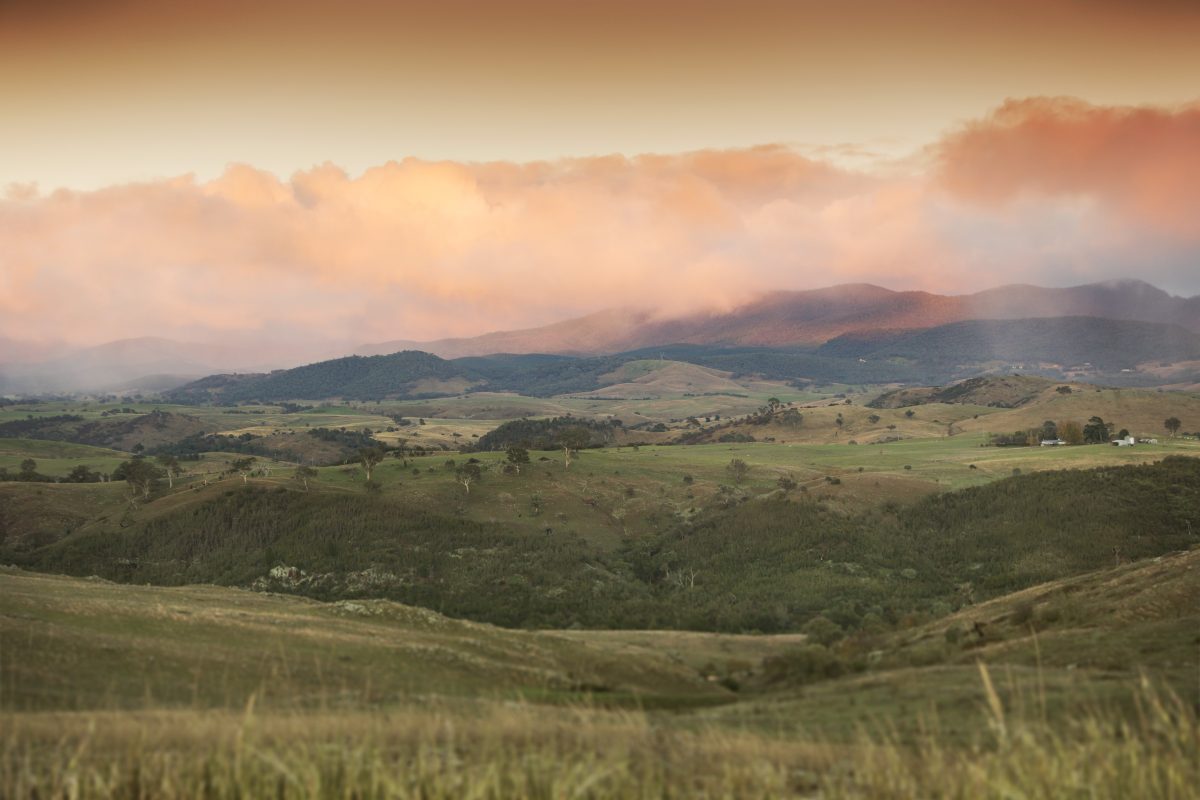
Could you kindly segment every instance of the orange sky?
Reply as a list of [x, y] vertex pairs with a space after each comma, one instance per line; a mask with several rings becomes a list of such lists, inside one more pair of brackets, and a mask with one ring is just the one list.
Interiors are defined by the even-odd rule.
[[355, 341], [459, 335], [536, 324], [649, 298], [668, 312], [730, 305], [757, 291], [862, 280], [898, 287], [963, 292], [1016, 280], [1057, 285], [1124, 276], [1141, 277], [1183, 294], [1200, 292], [1200, 52], [1200, 5], [1187, 2], [588, 2], [76, 2], [0, 1], [0, 320], [0, 336], [91, 341], [150, 334], [205, 340], [260, 335]]
[[1008, 97], [1073, 95], [1098, 104], [1177, 103], [1200, 98], [1200, 4], [1186, 1], [1125, 3], [1108, 0], [965, 2], [746, 0], [742, 2], [597, 0], [427, 1], [196, 0], [144, 1], [0, 0], [0, 90], [7, 124], [0, 126], [0, 184], [14, 181], [83, 188], [192, 172], [214, 178], [230, 162], [250, 163], [281, 176], [331, 160], [355, 173], [391, 159], [530, 160], [615, 153], [671, 152], [780, 143], [830, 154], [861, 151], [890, 157], [906, 155], [961, 121], [982, 115]]

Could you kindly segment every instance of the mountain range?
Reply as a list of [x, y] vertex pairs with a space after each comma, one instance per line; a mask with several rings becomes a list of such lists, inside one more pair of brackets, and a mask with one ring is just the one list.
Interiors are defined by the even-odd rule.
[[377, 355], [406, 350], [419, 350], [450, 358], [472, 355], [539, 352], [577, 354], [615, 353], [669, 344], [695, 344], [717, 346], [814, 347], [844, 334], [867, 330], [914, 330], [974, 319], [1015, 319], [1075, 316], [1174, 324], [1200, 333], [1200, 296], [1179, 298], [1139, 280], [1122, 280], [1064, 288], [1011, 285], [966, 295], [941, 295], [920, 291], [894, 291], [868, 284], [850, 284], [814, 290], [772, 292], [728, 312], [691, 314], [666, 320], [646, 311], [610, 310], [533, 329], [490, 333], [475, 337], [420, 342], [401, 340], [362, 345], [354, 351], [359, 355]]
[[[942, 295], [920, 291], [894, 291], [868, 284], [850, 284], [814, 290], [770, 292], [727, 312], [701, 312], [666, 318], [644, 311], [615, 308], [537, 328], [431, 341], [398, 340], [340, 348], [336, 345], [302, 351], [288, 346], [200, 344], [153, 337], [121, 340], [84, 349], [0, 339], [0, 393], [91, 391], [163, 391], [203, 376], [236, 372], [266, 372], [347, 353], [363, 356], [419, 351], [450, 359], [498, 354], [551, 354], [594, 357], [636, 352], [657, 356], [656, 350], [682, 345], [702, 348], [708, 364], [725, 370], [738, 348], [788, 350], [810, 354], [807, 358], [920, 358], [936, 347], [940, 362], [984, 360], [981, 346], [992, 344], [996, 359], [1034, 358], [1026, 349], [1032, 336], [1037, 339], [1038, 360], [1095, 361], [1102, 349], [1094, 322], [1069, 325], [970, 329], [973, 341], [956, 349], [949, 344], [960, 331], [945, 327], [978, 320], [1085, 318], [1173, 326], [1171, 333], [1151, 328], [1104, 327], [1105, 347], [1121, 352], [1107, 360], [1127, 364], [1137, 353], [1171, 351], [1176, 359], [1192, 358], [1189, 333], [1200, 333], [1200, 297], [1177, 297], [1139, 280], [1122, 280], [1063, 288], [1011, 285], [965, 295]], [[496, 369], [496, 363], [463, 364], [462, 377], [473, 381]], [[1053, 339], [1063, 336], [1086, 339], [1070, 352]], [[520, 369], [564, 370], [564, 365], [524, 363]], [[1132, 349], [1121, 346], [1127, 334], [1141, 342]], [[886, 372], [871, 375], [873, 379], [889, 378]], [[922, 338], [913, 336], [922, 331], [934, 332]], [[483, 376], [495, 385], [495, 374]]]

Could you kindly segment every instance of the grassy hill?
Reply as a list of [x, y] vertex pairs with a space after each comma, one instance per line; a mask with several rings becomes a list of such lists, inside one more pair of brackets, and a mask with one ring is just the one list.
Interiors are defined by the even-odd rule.
[[[1151, 465], [1023, 475], [970, 489], [877, 506], [839, 503], [838, 492], [848, 483], [879, 499], [886, 491], [879, 480], [858, 472], [786, 493], [771, 480], [707, 489], [703, 512], [688, 483], [675, 483], [687, 503], [676, 512], [632, 472], [600, 494], [568, 495], [570, 515], [540, 514], [512, 493], [555, 485], [533, 475], [485, 477], [492, 499], [478, 498], [482, 520], [437, 501], [433, 490], [462, 493], [450, 478], [419, 477], [430, 489], [371, 495], [322, 476], [310, 493], [286, 478], [185, 490], [131, 511], [118, 506], [103, 519], [55, 522], [0, 543], [0, 558], [30, 568], [128, 581], [170, 584], [210, 582], [291, 592], [323, 599], [385, 597], [462, 617], [520, 627], [643, 627], [730, 631], [794, 631], [821, 614], [847, 629], [896, 624], [906, 616], [943, 614], [970, 598], [981, 599], [1101, 566], [1115, 557], [1143, 558], [1190, 546], [1200, 532], [1200, 459], [1176, 457]], [[678, 475], [669, 461], [653, 465], [654, 454], [630, 454], [658, 474]], [[582, 535], [574, 520], [594, 520], [615, 536]], [[60, 505], [53, 495], [34, 495], [22, 484], [24, 503]], [[574, 487], [603, 483], [579, 472]], [[628, 528], [639, 516], [644, 527]]]
[[746, 391], [744, 385], [732, 379], [731, 374], [710, 368], [676, 361], [636, 360], [624, 363], [619, 369], [601, 376], [602, 388], [594, 390], [591, 394], [607, 397], [627, 399], [649, 399], [669, 395], [688, 394], [737, 393]]
[[[1120, 709], [1120, 714], [1136, 715], [1137, 684], [1147, 678], [1169, 687], [1188, 706], [1200, 702], [1200, 690], [1195, 681], [1200, 625], [1200, 550], [1193, 549], [1049, 582], [969, 606], [947, 617], [882, 636], [853, 636], [836, 642], [830, 650], [846, 663], [844, 676], [831, 680], [798, 671], [776, 685], [766, 698], [747, 696], [747, 702], [704, 713], [707, 718], [769, 730], [822, 730], [850, 736], [864, 721], [912, 736], [932, 726], [946, 739], [970, 739], [978, 724], [980, 663], [990, 666], [1001, 706], [1015, 719], [1079, 719], [1098, 708]], [[854, 660], [865, 657], [866, 667], [852, 668]]]
[[[1194, 685], [1198, 553], [1194, 551], [1051, 583], [966, 609], [955, 616], [871, 640], [849, 638], [827, 648], [785, 637], [512, 632], [448, 619], [426, 611], [378, 601], [324, 603], [210, 587], [154, 588], [0, 571], [0, 742], [0, 792], [6, 796], [66, 796], [83, 786], [90, 797], [376, 796], [441, 798], [475, 796], [891, 798], [902, 785], [905, 796], [946, 797], [1058, 796], [1065, 787], [1086, 785], [1089, 798], [1187, 798], [1200, 780]], [[864, 667], [832, 679], [804, 673], [814, 647], [832, 658], [851, 658], [856, 648], [873, 647]], [[947, 635], [976, 621], [986, 622], [986, 637]], [[747, 685], [734, 692], [715, 672], [743, 673]]]
[[968, 379], [948, 386], [903, 388], [887, 391], [870, 401], [868, 407], [878, 409], [892, 409], [931, 404], [963, 404], [996, 408], [1013, 408], [1029, 404], [1043, 397], [1048, 389], [1064, 386], [1073, 391], [1088, 388], [1078, 384], [1070, 385], [1035, 376], [1009, 375], [1005, 376], [986, 376]]
[[150, 450], [159, 445], [167, 444], [204, 432], [204, 424], [200, 419], [191, 415], [155, 410], [145, 414], [123, 415], [107, 419], [75, 414], [66, 414], [34, 417], [30, 419], [0, 422], [0, 437], [61, 441], [130, 451], [139, 444]]
[[258, 703], [287, 709], [314, 709], [336, 697], [361, 707], [397, 702], [414, 695], [462, 695], [563, 702], [589, 694], [602, 694], [614, 703], [683, 704], [727, 701], [731, 693], [665, 657], [622, 658], [598, 644], [572, 643], [552, 635], [513, 631], [447, 618], [426, 610], [375, 600], [321, 603], [254, 592], [200, 586], [180, 588], [138, 587], [1, 570], [0, 579], [0, 652], [5, 653], [3, 711], [142, 707], [149, 697], [161, 707], [238, 707], [254, 696]]

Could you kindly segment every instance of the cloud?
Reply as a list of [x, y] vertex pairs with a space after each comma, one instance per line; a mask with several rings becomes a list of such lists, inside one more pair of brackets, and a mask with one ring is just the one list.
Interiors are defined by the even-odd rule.
[[1133, 222], [1192, 242], [1200, 239], [1200, 118], [1200, 103], [1174, 108], [1146, 107], [1102, 107], [1069, 98], [1035, 98], [1008, 101], [990, 115], [948, 136], [935, 147], [939, 181], [957, 196], [992, 206], [1009, 205], [1028, 198], [1053, 198], [1095, 203], [1118, 224]]
[[861, 281], [955, 293], [1019, 280], [1054, 285], [1134, 274], [1179, 290], [1196, 291], [1200, 233], [1193, 210], [1200, 206], [1200, 110], [1105, 108], [1067, 100], [1014, 100], [929, 147], [925, 168], [885, 175], [850, 171], [780, 146], [633, 157], [614, 156], [525, 163], [388, 162], [356, 176], [327, 163], [282, 179], [249, 165], [232, 165], [218, 179], [200, 183], [190, 176], [84, 192], [13, 189], [0, 197], [0, 336], [96, 342], [125, 336], [156, 335], [193, 339], [356, 342], [395, 338], [430, 338], [536, 325], [613, 306], [651, 307], [665, 314], [731, 306], [761, 291]]

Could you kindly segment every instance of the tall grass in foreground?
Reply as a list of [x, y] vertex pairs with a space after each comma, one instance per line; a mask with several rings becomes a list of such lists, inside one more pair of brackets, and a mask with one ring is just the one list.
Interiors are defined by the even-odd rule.
[[1059, 725], [1011, 718], [983, 672], [987, 709], [974, 742], [945, 741], [934, 732], [908, 745], [869, 736], [852, 745], [821, 744], [718, 728], [687, 731], [644, 713], [497, 704], [466, 709], [430, 708], [372, 712], [242, 713], [187, 711], [10, 714], [3, 717], [0, 795], [6, 798], [445, 798], [774, 798], [791, 797], [852, 798], [1200, 798], [1200, 734], [1194, 709], [1145, 687], [1134, 719], [1099, 713]]

